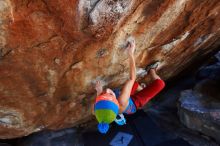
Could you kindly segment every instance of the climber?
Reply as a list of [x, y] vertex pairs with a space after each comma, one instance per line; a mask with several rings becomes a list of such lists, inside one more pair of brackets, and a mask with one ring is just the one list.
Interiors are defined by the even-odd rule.
[[[95, 88], [97, 92], [97, 96], [95, 100], [94, 109], [94, 113], [98, 122], [99, 122], [98, 127], [99, 132], [103, 133], [107, 133], [107, 132], [109, 128], [109, 124], [113, 122], [114, 121], [120, 125], [122, 125], [126, 123], [126, 122], [122, 114], [122, 113], [127, 114], [132, 114], [136, 112], [136, 110], [142, 107], [151, 99], [156, 95], [164, 88], [165, 84], [163, 80], [157, 75], [156, 70], [157, 69], [160, 62], [158, 61], [155, 62], [146, 67], [146, 71], [149, 72], [150, 76], [153, 80], [153, 82], [147, 86], [145, 87], [144, 87], [140, 85], [136, 81], [136, 69], [134, 55], [135, 47], [135, 43], [134, 39], [130, 38], [128, 40], [128, 44], [126, 49], [128, 53], [129, 62], [130, 66], [130, 77], [123, 87], [121, 92], [121, 94], [119, 89], [112, 90], [108, 88], [105, 90], [103, 90], [103, 87], [100, 81], [97, 81], [96, 86]], [[121, 119], [116, 118], [118, 114]]]

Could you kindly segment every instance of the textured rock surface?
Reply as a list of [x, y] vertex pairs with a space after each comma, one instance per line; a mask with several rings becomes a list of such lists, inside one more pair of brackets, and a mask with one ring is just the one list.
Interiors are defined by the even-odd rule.
[[[219, 81], [220, 83], [220, 59], [219, 62], [213, 65], [212, 65], [202, 68], [198, 74], [200, 78], [206, 78], [201, 81], [197, 84], [193, 90], [186, 90], [182, 92], [181, 93], [181, 98], [179, 99], [180, 103], [178, 108], [179, 110], [180, 119], [183, 124], [189, 128], [202, 133], [205, 135], [210, 136], [215, 139], [219, 144], [220, 142], [220, 136], [219, 138], [220, 132], [220, 96], [219, 92], [220, 86]], [[220, 53], [219, 51], [219, 55], [220, 57]]]
[[189, 91], [182, 92], [182, 94], [180, 100], [181, 105], [180, 105], [179, 109], [179, 113], [181, 122], [189, 128], [202, 133], [205, 135], [213, 137], [219, 144], [220, 142], [220, 137], [219, 139], [220, 131], [220, 127], [219, 129], [220, 123], [220, 100], [217, 100], [212, 98], [200, 96], [189, 90]]
[[154, 60], [163, 60], [163, 66], [159, 73], [164, 79], [168, 79], [181, 71], [195, 59], [201, 57], [214, 50], [219, 45], [220, 35], [220, 0], [168, 0], [108, 0], [104, 1], [96, 0], [37, 0], [33, 1], [29, 0], [0, 0], [0, 117], [0, 138], [12, 138], [27, 135], [31, 133], [45, 128], [56, 129], [73, 126], [90, 115], [90, 101], [94, 92], [92, 85], [97, 79], [101, 79], [105, 84], [114, 87], [123, 84], [128, 76], [127, 71], [127, 57], [123, 49], [125, 45], [124, 42], [129, 34], [135, 36], [137, 44], [137, 49], [135, 53], [138, 68], [138, 73], [142, 73], [142, 68], [147, 64]]

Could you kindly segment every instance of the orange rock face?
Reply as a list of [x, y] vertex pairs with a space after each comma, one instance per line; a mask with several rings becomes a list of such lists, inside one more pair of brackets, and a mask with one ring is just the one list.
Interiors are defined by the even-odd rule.
[[90, 108], [94, 92], [93, 83], [97, 80], [102, 80], [105, 84], [112, 88], [122, 85], [128, 77], [128, 65], [127, 56], [124, 50], [125, 41], [129, 35], [133, 35], [136, 39], [137, 47], [135, 54], [137, 65], [138, 76], [142, 77], [144, 66], [155, 60], [161, 60], [163, 65], [159, 72], [163, 79], [167, 79], [175, 75], [181, 71], [194, 60], [201, 57], [214, 50], [220, 45], [220, 0], [214, 0], [138, 0], [46, 0], [1, 0], [0, 3], [0, 138], [13, 138], [27, 135], [34, 132], [47, 128], [52, 129], [58, 129], [73, 126], [79, 123], [91, 115]]

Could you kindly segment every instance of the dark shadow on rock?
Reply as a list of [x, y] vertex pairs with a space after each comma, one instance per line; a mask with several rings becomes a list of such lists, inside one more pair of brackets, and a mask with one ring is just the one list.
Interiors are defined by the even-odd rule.
[[56, 131], [45, 131], [33, 134], [25, 138], [24, 138], [19, 142], [18, 146], [83, 146], [82, 143], [81, 139], [80, 132], [75, 129], [77, 128], [67, 128], [69, 129], [65, 129]]
[[[173, 132], [178, 136], [182, 137], [193, 145], [208, 145], [206, 146], [213, 145], [218, 145], [216, 141], [218, 141], [219, 132], [219, 123], [220, 123], [218, 119], [220, 114], [219, 115], [219, 102], [216, 101], [219, 99], [219, 76], [220, 74], [218, 66], [218, 59], [212, 59], [211, 67], [204, 66], [200, 68], [198, 72], [191, 72], [171, 83], [172, 84], [168, 83], [167, 88], [159, 95], [156, 98], [150, 105], [145, 108], [145, 110], [152, 118], [155, 122], [165, 129]], [[197, 114], [192, 114], [183, 120], [184, 114], [186, 115], [186, 113], [178, 111], [178, 107], [179, 98], [182, 92], [186, 90], [188, 91], [195, 90], [201, 94], [208, 96], [207, 100], [201, 99], [203, 100], [199, 102], [209, 103], [205, 106], [210, 110], [213, 108], [218, 111], [214, 113], [212, 120], [210, 112], [207, 117], [204, 113], [198, 116], [194, 116]], [[197, 101], [193, 103], [193, 98], [189, 97], [187, 104], [190, 105], [192, 109], [199, 110], [200, 107]], [[209, 123], [208, 129], [200, 130], [197, 129], [201, 128], [199, 125], [196, 125], [196, 121], [200, 121], [200, 123], [205, 124], [204, 120]], [[213, 125], [215, 130], [211, 130], [213, 127], [209, 126], [211, 122]], [[204, 84], [204, 79], [209, 81]], [[178, 118], [180, 114], [180, 119]], [[191, 120], [188, 119], [191, 117]]]

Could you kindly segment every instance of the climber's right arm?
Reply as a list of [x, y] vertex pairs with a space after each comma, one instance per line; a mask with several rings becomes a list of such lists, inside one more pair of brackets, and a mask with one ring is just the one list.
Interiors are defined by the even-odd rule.
[[134, 55], [135, 47], [135, 41], [133, 40], [130, 42], [129, 43], [127, 48], [129, 59], [130, 73], [130, 80], [135, 81], [136, 79], [136, 68]]
[[118, 99], [119, 103], [122, 107], [122, 110], [127, 107], [129, 100], [131, 91], [134, 83], [136, 79], [136, 68], [134, 56], [135, 46], [135, 42], [133, 41], [134, 42], [129, 42], [128, 47], [126, 48], [128, 52], [129, 60], [130, 73], [130, 77], [128, 81], [127, 81], [122, 89], [122, 91]]

